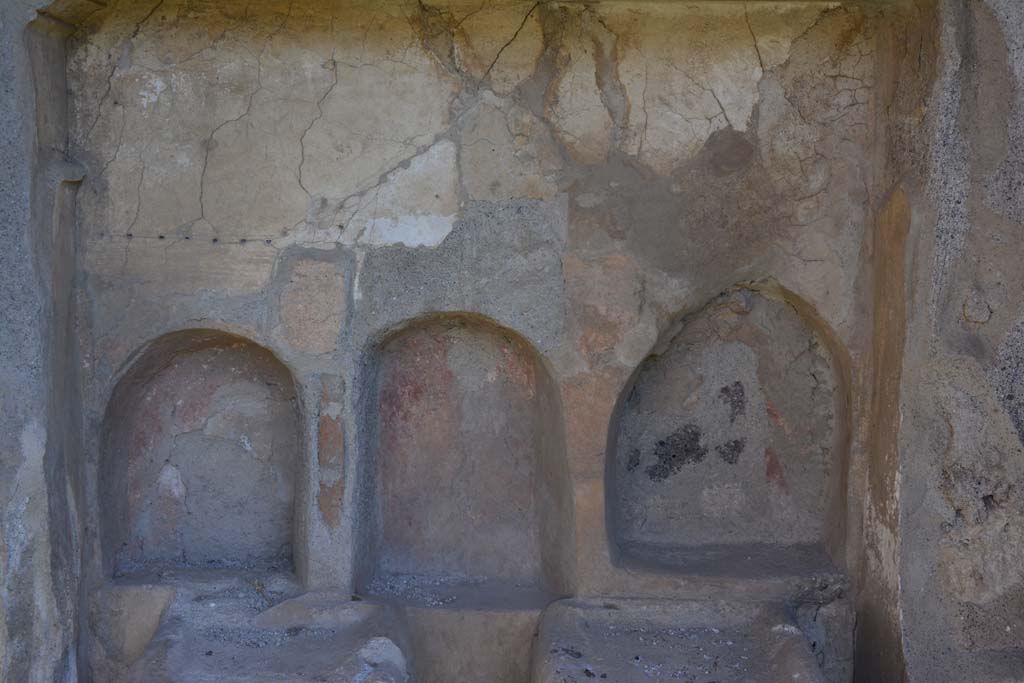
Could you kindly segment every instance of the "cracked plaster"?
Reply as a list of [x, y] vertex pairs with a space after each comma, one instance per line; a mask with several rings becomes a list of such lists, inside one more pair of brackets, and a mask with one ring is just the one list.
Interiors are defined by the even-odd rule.
[[[574, 498], [576, 589], [582, 592], [686, 593], [688, 586], [618, 573], [602, 540], [604, 439], [617, 394], [633, 369], [679, 318], [739, 281], [770, 282], [818, 320], [851, 383], [851, 442], [854, 453], [870, 451], [874, 415], [865, 404], [880, 363], [868, 336], [889, 312], [882, 297], [871, 298], [872, 271], [885, 256], [872, 245], [873, 216], [900, 177], [911, 186], [929, 174], [941, 186], [934, 246], [912, 227], [915, 293], [933, 318], [909, 325], [915, 345], [982, 359], [955, 364], [971, 392], [999, 385], [1002, 400], [907, 395], [957, 414], [948, 445], [932, 432], [938, 422], [906, 409], [908, 423], [936, 453], [948, 448], [954, 466], [978, 443], [1001, 482], [1018, 476], [997, 457], [1016, 437], [1009, 417], [985, 438], [977, 435], [978, 412], [1009, 411], [1004, 384], [1016, 381], [987, 356], [993, 348], [1012, 367], [1016, 342], [1008, 332], [1018, 321], [1001, 254], [1017, 223], [1018, 128], [998, 119], [1016, 112], [1017, 100], [980, 112], [985, 125], [973, 126], [963, 74], [980, 58], [990, 75], [999, 62], [974, 45], [965, 15], [943, 2], [943, 74], [933, 95], [924, 96], [930, 65], [926, 20], [930, 5], [815, 3], [349, 3], [329, 10], [310, 0], [259, 3], [150, 0], [95, 10], [69, 42], [70, 154], [86, 171], [78, 198], [76, 320], [83, 378], [83, 448], [95, 462], [96, 428], [117, 371], [141, 345], [169, 330], [206, 325], [243, 334], [271, 347], [295, 375], [307, 412], [303, 438], [316, 448], [318, 413], [352, 428], [330, 432], [333, 459], [313, 466], [309, 480], [325, 501], [296, 511], [317, 548], [302, 578], [312, 585], [349, 585], [360, 550], [353, 521], [362, 514], [355, 466], [364, 454], [359, 405], [364, 357], [378, 336], [425, 312], [464, 311], [483, 314], [522, 334], [549, 361], [565, 407], [566, 451]], [[954, 478], [922, 495], [917, 481], [939, 482], [935, 471], [900, 479], [891, 462], [856, 459], [847, 478], [849, 536], [836, 553], [866, 592], [858, 613], [863, 634], [947, 621], [897, 598], [904, 563], [964, 600], [948, 600], [960, 622], [956, 645], [974, 653], [984, 642], [1013, 643], [986, 622], [1006, 617], [993, 604], [1017, 591], [1016, 554], [996, 550], [995, 522], [1017, 520], [1001, 503], [1007, 487], [993, 486], [994, 512], [982, 503], [975, 522], [915, 535], [917, 553], [904, 557], [892, 512], [904, 504], [947, 523], [966, 490]], [[1012, 77], [1020, 80], [1019, 37], [1009, 3], [990, 0], [1009, 52]], [[926, 635], [923, 648], [906, 648], [913, 667], [940, 667], [943, 638]], [[16, 503], [5, 508], [5, 567], [20, 545]], [[971, 313], [940, 341], [926, 342], [952, 310]], [[915, 136], [929, 125], [937, 132], [932, 166]], [[43, 606], [33, 620], [33, 639], [57, 628]], [[874, 652], [880, 661], [896, 662], [899, 631]], [[963, 556], [955, 544], [967, 540], [992, 551]], [[971, 274], [963, 259], [999, 266]], [[915, 221], [932, 209], [914, 194]], [[344, 390], [321, 393], [337, 374]], [[1001, 91], [1020, 95], [1008, 77]]]

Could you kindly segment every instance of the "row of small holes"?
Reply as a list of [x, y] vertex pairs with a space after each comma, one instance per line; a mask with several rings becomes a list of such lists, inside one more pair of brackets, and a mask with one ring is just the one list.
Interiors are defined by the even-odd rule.
[[[240, 238], [239, 244], [246, 244], [249, 240], [246, 238]], [[272, 245], [272, 240], [270, 239], [263, 240], [266, 245]], [[131, 233], [127, 233], [126, 236], [127, 239], [133, 239], [134, 235]], [[219, 243], [219, 238], [214, 238], [210, 239], [212, 243]], [[158, 235], [156, 239], [163, 240], [167, 237], [164, 235]], [[184, 239], [186, 240], [190, 240], [193, 238], [190, 236], [185, 236]]]

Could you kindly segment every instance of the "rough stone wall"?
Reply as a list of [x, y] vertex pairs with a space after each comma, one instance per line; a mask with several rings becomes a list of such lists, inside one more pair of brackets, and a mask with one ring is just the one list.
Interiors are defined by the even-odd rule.
[[80, 524], [77, 503], [81, 489], [81, 470], [76, 463], [75, 434], [80, 431], [77, 389], [77, 345], [73, 331], [72, 285], [74, 277], [74, 195], [82, 170], [67, 160], [66, 90], [64, 41], [70, 27], [35, 15], [35, 3], [17, 1], [0, 4], [0, 228], [4, 245], [0, 261], [0, 497], [0, 680], [41, 681], [75, 680]]
[[1024, 211], [1024, 7], [1019, 3], [990, 0], [969, 3], [943, 2], [941, 8], [941, 70], [932, 100], [933, 140], [927, 183], [911, 196], [914, 213], [908, 244], [907, 336], [900, 407], [904, 419], [899, 434], [902, 629], [909, 676], [912, 680], [1021, 680], [1024, 670], [1018, 654], [1024, 625], [1024, 511], [1019, 493], [1024, 482], [1021, 370], [1022, 364], [1020, 292], [1024, 279], [1020, 256]]

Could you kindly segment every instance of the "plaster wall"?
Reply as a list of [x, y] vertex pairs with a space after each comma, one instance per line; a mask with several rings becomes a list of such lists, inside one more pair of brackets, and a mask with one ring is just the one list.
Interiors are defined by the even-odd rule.
[[[153, 1], [56, 3], [26, 32], [36, 6], [14, 0], [0, 6], [3, 40], [3, 262], [4, 324], [0, 329], [2, 516], [0, 672], [13, 680], [89, 680], [75, 661], [80, 599], [106, 581], [98, 529], [103, 417], [118, 381], [146, 345], [170, 332], [201, 327], [237, 334], [271, 350], [295, 379], [301, 463], [294, 514], [297, 576], [305, 587], [350, 591], [373, 534], [372, 402], [374, 354], [388, 334], [425, 314], [463, 312], [484, 316], [522, 337], [546, 364], [560, 400], [571, 502], [558, 510], [570, 549], [559, 570], [569, 593], [653, 597], [777, 596], [816, 605], [847, 591], [857, 605], [857, 677], [866, 680], [952, 680], [1020, 677], [1018, 504], [1020, 435], [1017, 285], [1022, 159], [1022, 16], [1013, 1], [854, 3], [374, 3]], [[846, 581], [830, 591], [770, 578], [710, 582], [685, 572], [647, 572], [619, 564], [608, 541], [606, 492], [609, 422], [633, 372], [678, 321], [737, 284], [773, 292], [814, 322], [838, 377], [838, 504], [827, 556]]]
[[[869, 392], [873, 207], [887, 187], [877, 164], [895, 116], [878, 98], [889, 91], [901, 58], [889, 46], [915, 37], [915, 8], [899, 5], [800, 3], [423, 5], [399, 2], [324, 7], [319, 3], [196, 3], [167, 1], [112, 6], [87, 18], [69, 44], [72, 149], [87, 171], [78, 202], [81, 349], [86, 424], [94, 424], [106, 404], [112, 382], [134, 350], [167, 331], [200, 325], [240, 334], [272, 349], [294, 373], [307, 412], [304, 430], [311, 496], [298, 503], [300, 578], [310, 586], [351, 587], [373, 536], [365, 527], [374, 523], [370, 369], [379, 340], [424, 313], [467, 312], [485, 316], [522, 336], [549, 364], [564, 411], [564, 460], [573, 488], [573, 507], [562, 511], [574, 549], [564, 572], [570, 592], [692, 597], [725, 592], [792, 597], [792, 582], [769, 576], [748, 583], [709, 583], [685, 572], [647, 573], [620, 566], [609, 549], [604, 481], [609, 423], [621, 391], [638, 365], [675, 322], [741, 282], [790, 293], [836, 349], [847, 411], [837, 437], [838, 449], [850, 453], [835, 480], [841, 499], [827, 558], [859, 587], [882, 570], [862, 567], [861, 504], [867, 496], [865, 397]], [[99, 443], [87, 427], [84, 441], [94, 463]]]

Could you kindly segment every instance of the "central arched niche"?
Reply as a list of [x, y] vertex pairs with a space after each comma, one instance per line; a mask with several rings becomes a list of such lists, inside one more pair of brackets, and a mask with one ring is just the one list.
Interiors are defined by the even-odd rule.
[[121, 574], [163, 568], [253, 567], [290, 570], [292, 566], [293, 506], [300, 442], [296, 392], [290, 373], [269, 350], [238, 336], [212, 330], [188, 330], [165, 335], [143, 348], [114, 389], [105, 417], [98, 486], [105, 571]]
[[843, 440], [845, 436], [843, 390], [826, 344], [792, 302], [754, 290], [738, 289], [722, 295], [680, 322], [641, 364], [623, 391], [610, 430], [606, 479], [609, 531], [615, 560], [620, 564], [685, 573], [761, 576], [815, 573], [832, 567], [829, 551], [841, 546]]
[[458, 314], [420, 319], [387, 336], [375, 349], [375, 373], [369, 408], [375, 427], [371, 438], [373, 510], [376, 517], [361, 583], [370, 593], [398, 593], [415, 598], [434, 588], [447, 590], [478, 586], [493, 594], [495, 583], [534, 592], [566, 592], [572, 559], [572, 514], [561, 410], [557, 389], [538, 353], [521, 336], [482, 317]]

